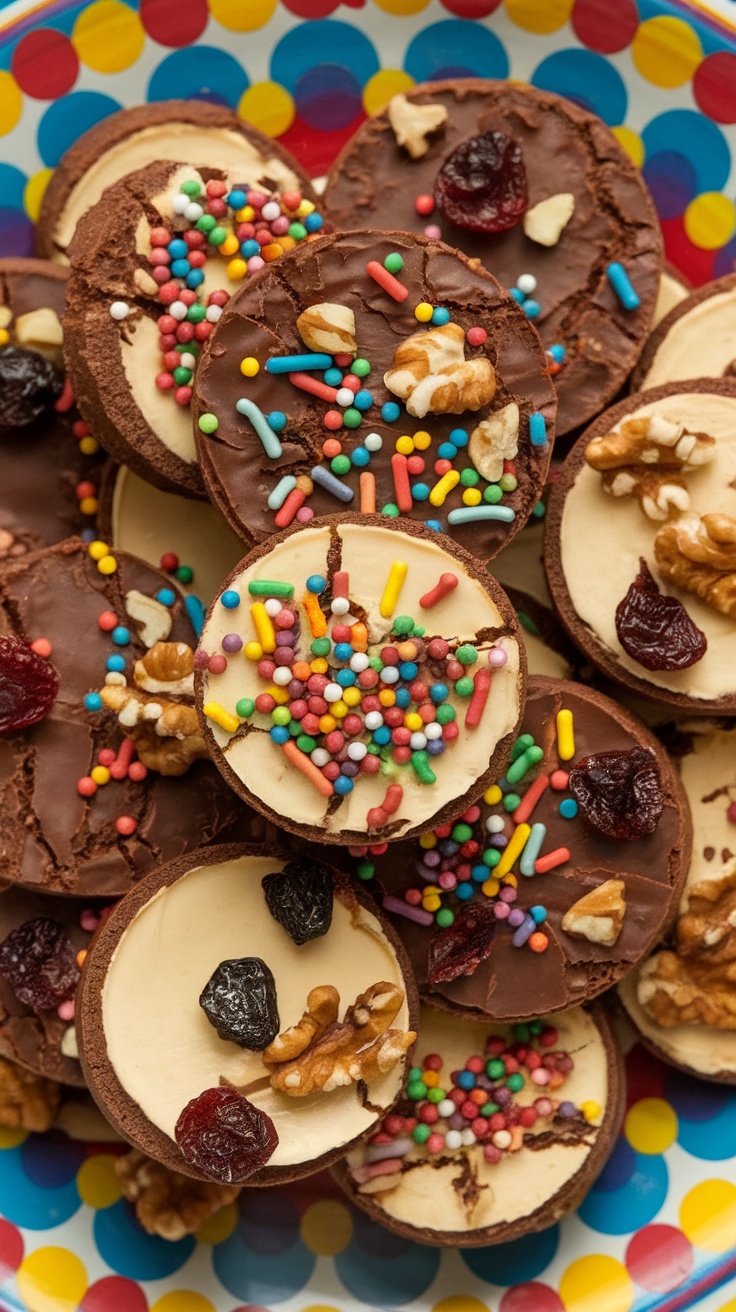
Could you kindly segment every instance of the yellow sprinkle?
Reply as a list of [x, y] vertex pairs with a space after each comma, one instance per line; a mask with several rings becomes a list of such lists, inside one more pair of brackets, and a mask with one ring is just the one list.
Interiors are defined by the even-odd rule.
[[96, 497], [90, 496], [81, 499], [79, 505], [80, 512], [85, 515], [92, 515], [97, 512], [99, 503]]
[[557, 713], [556, 720], [558, 755], [560, 760], [567, 761], [572, 759], [575, 754], [575, 746], [573, 720], [573, 715], [570, 710], [562, 709]]
[[421, 891], [423, 897], [441, 893], [441, 889], [439, 885], [428, 884], [423, 887]]
[[396, 704], [396, 696], [393, 690], [389, 688], [381, 690], [378, 695], [380, 704], [385, 707], [390, 707]]
[[257, 636], [264, 653], [273, 653], [276, 648], [276, 635], [271, 619], [266, 610], [265, 603], [257, 602], [251, 605], [250, 610]]
[[434, 833], [425, 833], [419, 837], [419, 844], [422, 849], [426, 850], [430, 850], [437, 846], [438, 840]]
[[278, 245], [281, 247], [282, 253], [294, 248], [297, 244], [296, 240], [287, 234], [279, 237]]
[[99, 444], [96, 439], [90, 436], [84, 436], [79, 443], [79, 449], [82, 454], [88, 455], [92, 455], [97, 453], [99, 449]]
[[257, 662], [261, 660], [263, 656], [263, 648], [259, 642], [252, 640], [245, 645], [244, 652], [246, 659], [253, 662]]
[[109, 554], [110, 550], [109, 545], [99, 540], [95, 540], [88, 546], [88, 554], [93, 560], [98, 561]]
[[207, 702], [203, 708], [203, 713], [208, 719], [213, 721], [229, 733], [233, 733], [238, 729], [240, 722], [237, 716], [230, 713], [217, 702]]
[[110, 770], [106, 767], [99, 765], [93, 768], [90, 773], [90, 776], [97, 785], [102, 786], [108, 783], [111, 777]]
[[303, 199], [298, 206], [297, 213], [300, 217], [305, 217], [315, 211], [315, 204], [307, 199]]
[[513, 873], [509, 873], [503, 876], [503, 883], [514, 888], [518, 888], [518, 879]]
[[6, 328], [2, 328], [0, 331], [0, 346], [4, 346], [7, 345], [10, 339], [10, 335]]
[[331, 714], [326, 714], [321, 716], [319, 722], [319, 728], [321, 733], [325, 734], [330, 732], [336, 728], [337, 722]]
[[286, 688], [274, 684], [268, 687], [266, 691], [273, 697], [277, 705], [285, 705], [289, 700], [289, 695]]
[[350, 708], [358, 706], [362, 699], [362, 694], [360, 689], [356, 687], [348, 687], [343, 691], [342, 700]]
[[489, 877], [481, 886], [483, 893], [488, 897], [496, 897], [500, 888], [500, 884], [498, 879], [494, 877]]
[[246, 377], [255, 377], [258, 373], [260, 369], [260, 365], [258, 361], [255, 357], [250, 356], [242, 359], [240, 363], [240, 372]]
[[116, 572], [118, 565], [116, 558], [111, 555], [106, 555], [97, 562], [98, 571], [105, 576], [109, 576]]
[[429, 497], [429, 501], [433, 506], [438, 507], [443, 505], [447, 496], [457, 485], [460, 481], [460, 473], [454, 469], [449, 471], [439, 479], [430, 492]]
[[379, 609], [382, 618], [389, 618], [393, 614], [399, 599], [408, 570], [408, 565], [401, 561], [394, 561], [390, 569], [389, 576], [381, 600]]
[[310, 661], [310, 669], [312, 673], [319, 674], [325, 674], [328, 670], [328, 661], [324, 658], [320, 657]]
[[414, 440], [408, 435], [401, 435], [396, 442], [395, 452], [408, 456], [414, 451]]
[[323, 637], [327, 631], [327, 619], [319, 604], [318, 598], [315, 594], [307, 592], [302, 600], [302, 604], [307, 614], [312, 635], [316, 638]]
[[432, 439], [428, 431], [420, 430], [413, 435], [414, 446], [418, 450], [425, 450], [430, 447]]
[[421, 302], [415, 307], [414, 314], [415, 318], [421, 323], [425, 323], [431, 320], [433, 312], [433, 307], [429, 303]]
[[337, 719], [342, 719], [348, 714], [349, 708], [342, 698], [331, 704], [331, 714]]
[[463, 503], [467, 506], [476, 506], [480, 504], [482, 500], [482, 493], [475, 487], [471, 487], [464, 490], [462, 496]]
[[441, 898], [435, 894], [422, 899], [422, 906], [424, 910], [432, 913], [438, 911], [441, 907]]
[[493, 806], [501, 802], [503, 795], [501, 788], [496, 784], [489, 787], [483, 795], [483, 799], [486, 804]]
[[225, 257], [230, 257], [235, 255], [239, 249], [239, 243], [237, 237], [231, 233], [225, 239], [218, 247], [218, 254]]
[[422, 732], [424, 728], [424, 722], [421, 716], [416, 712], [408, 712], [404, 718], [404, 726], [412, 732]]
[[599, 1103], [592, 1100], [588, 1100], [580, 1104], [580, 1109], [586, 1121], [591, 1123], [599, 1120], [602, 1114], [602, 1109]]
[[247, 271], [247, 265], [245, 260], [241, 258], [234, 258], [227, 263], [226, 270], [227, 276], [232, 281], [239, 281], [243, 279]]
[[502, 852], [501, 859], [495, 869], [496, 876], [500, 877], [509, 872], [517, 859], [521, 855], [531, 832], [531, 827], [527, 824], [522, 823], [517, 825], [506, 847]]
[[252, 206], [247, 205], [236, 213], [236, 218], [238, 222], [250, 222], [255, 216], [255, 211]]

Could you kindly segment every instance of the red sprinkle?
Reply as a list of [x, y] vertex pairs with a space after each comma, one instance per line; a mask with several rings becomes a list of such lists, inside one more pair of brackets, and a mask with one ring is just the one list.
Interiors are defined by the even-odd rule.
[[570, 860], [570, 853], [567, 848], [561, 847], [539, 858], [535, 862], [535, 872], [541, 874], [547, 873], [549, 871]]
[[457, 587], [458, 583], [458, 579], [456, 575], [450, 572], [446, 572], [441, 575], [439, 580], [435, 587], [420, 597], [419, 602], [420, 606], [424, 609], [430, 609]]
[[369, 261], [366, 266], [366, 271], [373, 280], [397, 302], [405, 302], [410, 290], [400, 282], [381, 264], [377, 261]]

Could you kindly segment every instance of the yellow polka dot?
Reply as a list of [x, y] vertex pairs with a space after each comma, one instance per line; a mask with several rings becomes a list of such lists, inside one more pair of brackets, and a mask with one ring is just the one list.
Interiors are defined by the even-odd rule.
[[23, 105], [23, 99], [22, 94], [13, 76], [8, 72], [0, 69], [0, 136], [8, 133], [15, 127], [21, 116]]
[[568, 21], [573, 8], [574, 0], [544, 0], [544, 4], [537, 0], [505, 0], [504, 6], [508, 16], [515, 25], [529, 32], [537, 34], [548, 34], [556, 31]]
[[644, 1154], [658, 1154], [664, 1152], [677, 1138], [678, 1122], [676, 1114], [671, 1106], [661, 1098], [651, 1097], [637, 1101], [630, 1109], [624, 1122], [624, 1133], [629, 1143], [635, 1150]]
[[238, 1212], [236, 1204], [233, 1202], [222, 1208], [205, 1222], [196, 1233], [197, 1240], [204, 1243], [215, 1244], [222, 1243], [232, 1235], [238, 1223]]
[[650, 83], [663, 88], [674, 88], [689, 82], [703, 57], [703, 53], [699, 38], [694, 29], [682, 19], [667, 15], [661, 15], [642, 22], [634, 37], [631, 47], [631, 55], [638, 70]]
[[253, 31], [265, 25], [271, 18], [276, 8], [277, 0], [247, 0], [247, 4], [241, 0], [209, 0], [209, 10], [212, 17], [225, 28], [235, 31]]
[[616, 126], [611, 129], [619, 143], [638, 169], [643, 165], [645, 155], [644, 146], [641, 137], [630, 128], [623, 126]]
[[214, 1306], [210, 1300], [199, 1293], [192, 1291], [183, 1290], [179, 1291], [172, 1291], [164, 1295], [151, 1306], [150, 1312], [215, 1312]]
[[116, 1157], [109, 1154], [95, 1154], [84, 1161], [77, 1174], [76, 1180], [78, 1191], [83, 1202], [96, 1209], [103, 1209], [113, 1205], [121, 1196], [120, 1183], [114, 1169]]
[[716, 1312], [736, 1312], [736, 1297], [727, 1303], [721, 1306]]
[[296, 114], [296, 109], [292, 96], [284, 87], [274, 81], [263, 81], [252, 85], [243, 93], [238, 106], [239, 115], [270, 137], [277, 137], [286, 132], [293, 122]]
[[736, 207], [731, 199], [719, 192], [706, 192], [694, 198], [687, 206], [684, 216], [684, 225], [687, 235], [694, 244], [702, 249], [711, 250], [717, 249], [729, 242], [736, 227]]
[[328, 1199], [318, 1201], [307, 1208], [302, 1219], [300, 1230], [302, 1240], [308, 1249], [319, 1256], [334, 1256], [342, 1252], [348, 1245], [352, 1237], [353, 1223], [348, 1209], [340, 1202]]
[[426, 8], [430, 0], [374, 0], [377, 7], [393, 15], [400, 16], [407, 16], [417, 14]]
[[372, 76], [365, 85], [362, 98], [365, 112], [370, 115], [376, 114], [382, 111], [394, 95], [407, 91], [415, 84], [413, 78], [402, 70], [392, 69], [382, 69]]
[[687, 1238], [696, 1246], [710, 1252], [723, 1252], [736, 1245], [736, 1185], [726, 1180], [715, 1179], [702, 1182], [691, 1189], [681, 1201], [679, 1217], [680, 1225]]
[[634, 1297], [633, 1284], [623, 1264], [615, 1258], [598, 1254], [591, 1254], [573, 1262], [562, 1275], [559, 1285], [559, 1294], [567, 1312], [628, 1312]]
[[72, 41], [81, 62], [94, 71], [105, 74], [117, 73], [133, 65], [138, 59], [143, 49], [145, 37], [144, 30], [137, 13], [121, 0], [95, 0], [77, 17], [72, 34]]
[[16, 1147], [23, 1143], [28, 1137], [28, 1132], [19, 1128], [13, 1128], [0, 1126], [0, 1150], [11, 1149]]
[[310, 1305], [300, 1310], [303, 1312], [338, 1312], [340, 1310], [331, 1305]]
[[461, 1295], [444, 1298], [433, 1306], [430, 1312], [490, 1312], [488, 1304], [474, 1297]]
[[17, 1273], [17, 1286], [19, 1295], [31, 1312], [75, 1312], [87, 1288], [88, 1282], [86, 1269], [78, 1257], [63, 1247], [43, 1247], [29, 1253], [24, 1259]]
[[25, 187], [23, 201], [25, 210], [29, 218], [34, 222], [38, 221], [42, 199], [53, 172], [52, 168], [44, 168], [31, 176]]

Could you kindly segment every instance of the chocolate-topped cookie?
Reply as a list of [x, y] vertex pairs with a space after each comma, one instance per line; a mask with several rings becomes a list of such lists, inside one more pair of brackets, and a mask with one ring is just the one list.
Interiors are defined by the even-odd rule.
[[591, 112], [554, 94], [525, 85], [478, 79], [458, 79], [421, 85], [394, 97], [384, 111], [363, 123], [334, 162], [324, 196], [325, 212], [337, 228], [396, 228], [438, 236], [482, 262], [517, 297], [539, 331], [553, 370], [559, 401], [557, 432], [562, 435], [591, 419], [620, 389], [637, 358], [651, 326], [662, 265], [662, 240], [656, 212], [644, 182], [609, 128]]
[[506, 587], [505, 590], [515, 610], [520, 627], [520, 635], [525, 651], [529, 675], [541, 675], [558, 679], [572, 679], [580, 663], [579, 655], [551, 609], [539, 603], [534, 597], [515, 588]]
[[213, 501], [244, 540], [258, 543], [280, 528], [341, 510], [406, 517], [440, 530], [482, 559], [494, 558], [529, 517], [542, 492], [554, 431], [555, 397], [538, 336], [515, 302], [486, 271], [440, 242], [402, 233], [357, 232], [328, 236], [294, 250], [240, 289], [223, 311], [195, 379], [196, 437], [203, 477]]
[[732, 273], [701, 286], [675, 304], [660, 322], [648, 341], [632, 378], [632, 391], [656, 388], [682, 379], [730, 377], [736, 372], [736, 274]]
[[421, 997], [432, 1003], [467, 1016], [482, 1015], [501, 1022], [525, 1020], [587, 1001], [614, 984], [649, 951], [673, 918], [690, 855], [691, 826], [685, 795], [666, 753], [645, 726], [609, 699], [583, 685], [531, 676], [521, 730], [504, 777], [487, 789], [481, 801], [413, 842], [392, 845], [381, 855], [364, 848], [356, 872], [373, 889], [379, 905], [390, 915], [410, 955]]
[[[736, 627], [736, 379], [704, 380], [676, 382], [631, 396], [602, 414], [573, 447], [554, 485], [546, 518], [545, 565], [553, 601], [570, 636], [595, 666], [632, 691], [691, 714], [736, 713], [736, 673], [733, 656]], [[590, 550], [606, 567], [591, 567]]]

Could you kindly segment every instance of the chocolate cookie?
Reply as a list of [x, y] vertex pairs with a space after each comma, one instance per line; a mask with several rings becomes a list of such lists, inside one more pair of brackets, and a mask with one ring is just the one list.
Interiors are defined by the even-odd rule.
[[386, 227], [428, 232], [478, 259], [520, 299], [551, 354], [559, 403], [557, 433], [562, 435], [591, 419], [617, 393], [636, 361], [651, 326], [662, 266], [662, 241], [657, 215], [642, 178], [610, 130], [595, 115], [565, 99], [529, 86], [473, 78], [420, 85], [394, 98], [384, 111], [364, 123], [339, 155], [329, 175], [323, 204], [331, 221], [339, 228]]
[[483, 559], [493, 558], [528, 519], [542, 492], [554, 430], [555, 396], [537, 335], [519, 308], [488, 273], [442, 243], [404, 233], [362, 232], [331, 236], [303, 245], [241, 288], [225, 308], [195, 379], [196, 436], [202, 472], [211, 498], [245, 541], [259, 542], [280, 528], [342, 509], [410, 518], [440, 530]]
[[572, 679], [580, 663], [579, 654], [560, 625], [553, 611], [540, 603], [532, 596], [514, 588], [506, 587], [505, 590], [513, 606], [520, 624], [520, 634], [526, 653], [528, 675], [539, 675], [559, 679]]
[[736, 373], [736, 274], [730, 274], [701, 286], [674, 305], [658, 325], [648, 341], [632, 378], [632, 390], [637, 391], [659, 387], [676, 381], [695, 378], [726, 378]]
[[[222, 846], [192, 854], [155, 871], [115, 907], [94, 939], [82, 973], [77, 1021], [82, 1064], [94, 1097], [122, 1136], [166, 1166], [198, 1179], [218, 1179], [227, 1184], [270, 1184], [311, 1174], [339, 1158], [389, 1110], [402, 1088], [415, 1036], [416, 996], [406, 957], [393, 932], [345, 876], [311, 860], [289, 861], [282, 853], [262, 847]], [[260, 1155], [245, 1150], [242, 1161], [233, 1163], [230, 1144], [216, 1140], [217, 1118], [204, 1114], [198, 1123], [220, 1163], [200, 1154], [197, 1129], [183, 1113], [205, 1097], [214, 1104], [224, 1095], [234, 1117], [249, 1116]], [[240, 1121], [230, 1121], [236, 1137]]]
[[278, 197], [256, 189], [244, 173], [171, 162], [155, 162], [114, 182], [80, 220], [68, 250], [71, 266], [65, 324], [67, 365], [81, 409], [110, 452], [145, 479], [165, 489], [203, 497], [192, 431], [190, 399], [199, 354], [237, 283], [306, 238], [312, 225], [322, 226], [310, 191], [289, 191]]
[[228, 107], [196, 99], [150, 103], [114, 113], [88, 130], [66, 151], [51, 178], [43, 198], [36, 233], [38, 255], [67, 263], [66, 252], [80, 218], [99, 200], [105, 190], [126, 175], [156, 161], [204, 161], [216, 168], [230, 170], [267, 190], [303, 190], [310, 195], [310, 181], [295, 159], [275, 140], [264, 135]]
[[[736, 628], [736, 380], [675, 382], [628, 398], [601, 415], [571, 450], [551, 494], [545, 538], [545, 566], [554, 603], [568, 632], [587, 657], [609, 677], [654, 700], [694, 714], [736, 713], [736, 675], [732, 658]], [[606, 568], [591, 568], [590, 551]]]
[[374, 1220], [415, 1242], [452, 1247], [483, 1246], [513, 1241], [551, 1225], [580, 1204], [613, 1147], [623, 1114], [624, 1090], [621, 1060], [609, 1021], [600, 1007], [578, 1008], [511, 1028], [446, 1016], [425, 1007], [421, 1009], [415, 1063], [402, 1100], [383, 1122], [381, 1135], [352, 1149], [332, 1173], [350, 1199]]
[[583, 685], [531, 676], [522, 726], [506, 776], [486, 791], [481, 802], [412, 842], [393, 845], [381, 856], [366, 850], [356, 870], [391, 917], [409, 952], [421, 996], [433, 1004], [469, 1016], [483, 1015], [502, 1022], [525, 1020], [584, 1002], [609, 988], [646, 955], [674, 915], [690, 855], [691, 826], [686, 800], [676, 773], [658, 742], [642, 724], [607, 698]]
[[312, 841], [339, 844], [395, 839], [419, 832], [469, 806], [505, 767], [523, 707], [525, 664], [516, 617], [505, 594], [472, 555], [414, 522], [366, 515], [357, 520], [345, 515], [314, 521], [302, 529], [286, 531], [254, 550], [227, 579], [209, 611], [196, 657], [195, 689], [203, 732], [213, 760], [234, 789], [274, 822]]

